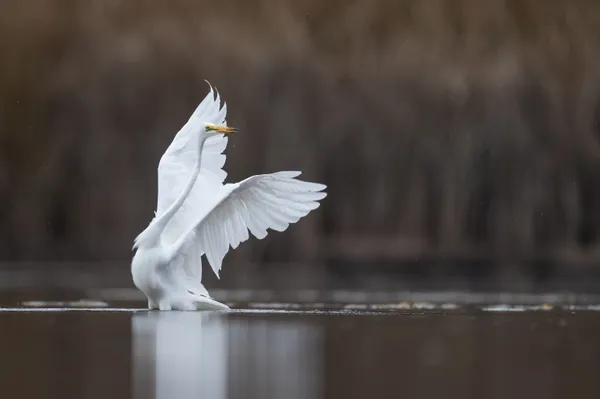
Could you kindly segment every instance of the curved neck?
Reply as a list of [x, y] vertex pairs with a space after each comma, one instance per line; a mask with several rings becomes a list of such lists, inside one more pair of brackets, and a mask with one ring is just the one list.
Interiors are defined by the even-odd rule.
[[159, 215], [152, 220], [150, 224], [134, 241], [134, 247], [145, 246], [158, 246], [160, 237], [167, 224], [183, 204], [191, 191], [199, 175], [201, 168], [201, 164], [202, 150], [207, 137], [206, 135], [200, 135], [198, 138], [198, 155], [195, 166], [185, 188], [180, 194], [176, 201], [175, 200], [163, 214]]

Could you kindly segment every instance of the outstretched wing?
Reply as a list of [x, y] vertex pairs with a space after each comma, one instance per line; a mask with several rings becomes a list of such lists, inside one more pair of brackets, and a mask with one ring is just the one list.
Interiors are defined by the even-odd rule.
[[302, 172], [286, 172], [254, 176], [235, 184], [226, 184], [220, 191], [212, 208], [201, 221], [195, 229], [193, 238], [195, 245], [205, 253], [212, 269], [218, 278], [224, 256], [228, 252], [230, 245], [234, 250], [240, 243], [249, 239], [248, 231], [258, 239], [263, 239], [267, 234], [267, 229], [272, 229], [280, 232], [286, 230], [289, 224], [296, 222], [313, 210], [319, 207], [318, 201], [326, 197], [325, 185], [296, 179]]
[[[158, 193], [156, 214], [161, 214], [175, 201], [184, 188], [191, 174], [198, 156], [197, 145], [198, 135], [194, 134], [203, 122], [212, 123], [218, 125], [226, 125], [227, 106], [225, 101], [221, 109], [219, 93], [214, 91], [210, 85], [210, 91], [193, 113], [188, 121], [179, 131], [161, 158], [158, 167]], [[226, 157], [223, 153], [227, 145], [228, 139], [225, 135], [216, 135], [208, 138], [205, 142], [202, 154], [202, 164], [201, 175], [214, 182], [221, 184], [227, 176], [226, 172], [222, 169], [225, 163]], [[176, 218], [182, 221], [190, 217], [185, 213], [193, 211], [193, 207], [185, 207], [189, 203], [197, 203], [197, 199], [202, 197], [202, 187], [196, 183], [181, 210], [177, 213]]]

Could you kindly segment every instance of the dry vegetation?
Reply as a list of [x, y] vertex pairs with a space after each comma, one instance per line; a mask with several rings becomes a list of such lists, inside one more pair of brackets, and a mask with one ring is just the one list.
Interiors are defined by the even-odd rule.
[[229, 141], [227, 168], [232, 180], [260, 172], [301, 168], [308, 179], [327, 182], [330, 194], [320, 211], [285, 233], [242, 246], [229, 260], [316, 260], [334, 254], [351, 257], [360, 249], [401, 255], [406, 245], [426, 251], [479, 250], [496, 256], [562, 248], [579, 254], [597, 247], [600, 229], [600, 3], [592, 1], [476, 0], [354, 0], [123, 1], [29, 0], [4, 2], [0, 22], [0, 255], [6, 259], [129, 259], [132, 237], [149, 222], [155, 203], [155, 167], [168, 142], [206, 92], [205, 78], [215, 84], [229, 105], [229, 123], [245, 131]]

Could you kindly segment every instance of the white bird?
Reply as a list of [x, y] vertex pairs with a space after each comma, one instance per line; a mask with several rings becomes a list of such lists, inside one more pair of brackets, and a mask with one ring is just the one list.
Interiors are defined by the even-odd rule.
[[240, 243], [249, 239], [249, 232], [258, 239], [266, 238], [268, 228], [281, 232], [319, 206], [318, 201], [326, 197], [325, 185], [296, 179], [302, 172], [286, 171], [252, 176], [237, 183], [223, 184], [227, 173], [222, 170], [225, 160], [224, 153], [228, 139], [225, 135], [238, 130], [226, 125], [226, 104], [220, 107], [220, 97], [210, 86], [210, 91], [175, 137], [161, 158], [158, 167], [158, 193], [156, 214], [146, 229], [135, 238], [133, 249], [137, 249], [132, 260], [131, 271], [134, 285], [146, 295], [149, 309], [170, 310], [228, 310], [228, 306], [211, 298], [202, 282], [202, 267], [201, 258], [204, 253], [217, 278], [230, 245], [234, 250]]

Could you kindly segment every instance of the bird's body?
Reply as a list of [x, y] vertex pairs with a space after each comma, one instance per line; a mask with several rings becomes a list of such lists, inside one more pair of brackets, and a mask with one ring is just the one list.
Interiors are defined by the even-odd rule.
[[249, 232], [260, 240], [267, 235], [267, 229], [282, 231], [319, 206], [319, 201], [325, 197], [325, 185], [297, 180], [300, 173], [287, 171], [254, 176], [233, 184], [223, 184], [226, 174], [222, 169], [225, 159], [224, 151], [228, 138], [223, 135], [236, 130], [225, 126], [226, 106], [220, 107], [219, 94], [214, 98], [213, 88], [200, 104], [184, 127], [179, 131], [161, 159], [158, 168], [158, 198], [155, 216], [147, 228], [136, 237], [134, 245], [136, 252], [132, 261], [131, 271], [134, 284], [148, 297], [148, 309], [173, 310], [227, 310], [227, 306], [211, 298], [201, 281], [202, 277], [201, 258], [204, 254], [218, 278], [222, 262], [230, 246], [234, 249], [241, 243], [249, 239]]

